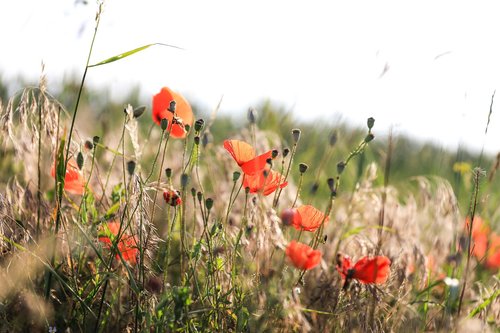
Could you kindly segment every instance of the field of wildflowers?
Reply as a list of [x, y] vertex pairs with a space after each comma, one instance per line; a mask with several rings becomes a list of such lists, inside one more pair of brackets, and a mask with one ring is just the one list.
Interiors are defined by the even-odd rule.
[[[141, 51], [143, 47], [92, 65], [87, 63], [81, 84], [75, 93], [72, 112], [48, 91], [43, 76], [38, 87], [26, 87], [0, 103], [0, 250], [0, 332], [133, 332], [412, 332], [421, 331], [494, 332], [500, 328], [499, 274], [500, 262], [500, 241], [495, 173], [499, 165], [480, 156], [477, 169], [458, 159], [449, 166], [451, 178], [426, 173], [406, 178], [395, 138], [389, 137], [377, 145], [375, 118], [367, 118], [366, 129], [341, 133], [333, 129], [304, 129], [293, 125], [285, 113], [263, 113], [250, 108], [245, 124], [228, 126], [213, 111], [209, 116], [200, 114], [174, 87], [160, 87], [143, 106], [125, 104], [123, 108], [112, 110], [115, 125], [107, 128], [93, 119], [87, 106], [80, 104], [87, 71], [93, 66], [104, 65]], [[478, 167], [491, 162], [488, 174]]]

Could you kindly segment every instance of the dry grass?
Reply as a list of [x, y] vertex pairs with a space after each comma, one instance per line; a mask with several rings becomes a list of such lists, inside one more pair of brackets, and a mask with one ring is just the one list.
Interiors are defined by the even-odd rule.
[[[330, 222], [315, 235], [297, 231], [283, 224], [279, 215], [283, 209], [291, 206], [299, 189], [290, 177], [277, 206], [273, 208], [273, 198], [238, 190], [242, 178], [233, 183], [233, 172], [238, 169], [219, 141], [201, 145], [199, 160], [190, 171], [188, 160], [193, 146], [193, 134], [184, 141], [170, 141], [164, 166], [172, 169], [172, 177], [167, 179], [158, 162], [152, 171], [152, 163], [163, 135], [156, 126], [148, 137], [143, 137], [130, 108], [125, 114], [120, 133], [106, 133], [106, 140], [92, 149], [84, 149], [85, 141], [94, 134], [75, 131], [70, 153], [76, 157], [81, 151], [85, 160], [83, 174], [91, 186], [83, 197], [66, 193], [59, 208], [54, 191], [55, 181], [50, 172], [57, 150], [68, 125], [67, 115], [63, 107], [42, 88], [25, 89], [0, 108], [2, 170], [6, 171], [0, 178], [0, 277], [0, 310], [3, 330], [46, 330], [54, 326], [59, 331], [189, 331], [314, 332], [346, 331], [359, 332], [451, 331], [466, 332], [495, 330], [500, 323], [500, 303], [498, 296], [485, 303], [498, 289], [498, 278], [474, 259], [473, 273], [469, 275], [462, 316], [458, 316], [456, 290], [443, 282], [444, 277], [463, 279], [463, 253], [455, 251], [463, 230], [463, 221], [454, 192], [447, 180], [434, 177], [418, 177], [408, 180], [404, 187], [378, 186], [381, 175], [376, 162], [369, 164], [354, 190], [350, 192], [340, 187], [334, 201]], [[383, 285], [366, 285], [353, 281], [346, 290], [335, 266], [338, 252], [349, 254], [353, 259], [380, 254], [391, 259], [390, 278]], [[99, 241], [102, 226], [110, 220], [120, 221], [126, 234], [135, 235], [139, 251], [137, 264], [129, 263]], [[288, 242], [299, 237], [306, 243], [318, 237], [322, 260], [317, 267], [305, 273], [293, 267], [283, 252]], [[253, 126], [242, 130], [237, 138], [253, 143], [259, 153], [274, 147], [283, 152], [282, 139], [272, 132], [263, 132]], [[183, 207], [169, 207], [156, 192], [170, 187], [181, 190]], [[54, 225], [58, 208], [62, 214], [61, 227], [56, 235]], [[324, 198], [316, 207], [326, 211], [330, 198]], [[127, 172], [128, 161], [134, 161], [137, 169], [132, 173]], [[466, 317], [482, 303], [483, 307], [472, 319]], [[320, 174], [314, 161], [307, 161], [312, 172]], [[281, 153], [272, 167], [281, 170]], [[190, 175], [184, 187], [180, 181], [182, 173]], [[47, 284], [48, 273], [56, 277]], [[380, 229], [381, 213], [384, 227]]]

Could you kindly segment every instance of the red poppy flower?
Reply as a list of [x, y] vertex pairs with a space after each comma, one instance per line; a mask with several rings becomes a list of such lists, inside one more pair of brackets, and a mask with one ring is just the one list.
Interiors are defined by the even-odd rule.
[[[473, 245], [472, 254], [479, 260], [484, 260], [484, 264], [487, 268], [494, 269], [500, 268], [500, 236], [490, 230], [490, 228], [486, 225], [480, 217], [476, 216], [472, 227], [472, 235]], [[469, 223], [469, 217], [466, 220], [466, 233], [468, 233]]]
[[233, 158], [241, 168], [243, 172], [247, 175], [252, 175], [257, 173], [265, 168], [268, 159], [272, 158], [272, 151], [269, 151], [261, 155], [257, 156], [253, 147], [247, 143], [239, 140], [225, 140], [223, 144], [225, 149], [230, 153]]
[[168, 205], [169, 204], [170, 206], [174, 206], [174, 207], [179, 205], [182, 204], [182, 201], [180, 192], [178, 190], [174, 190], [170, 189], [171, 190], [165, 190], [163, 194], [164, 199]]
[[[167, 131], [169, 131], [171, 136], [175, 138], [184, 138], [186, 135], [185, 125], [193, 126], [194, 116], [190, 104], [185, 100], [183, 96], [173, 91], [166, 87], [163, 87], [159, 93], [153, 96], [152, 107], [152, 116], [154, 121], [160, 126], [162, 119], [168, 119], [168, 124]], [[175, 114], [168, 110], [170, 106], [171, 101], [176, 101]]]
[[386, 256], [364, 257], [359, 260], [353, 265], [350, 258], [341, 254], [337, 254], [337, 270], [345, 281], [345, 287], [347, 286], [351, 279], [355, 279], [362, 283], [367, 284], [375, 283], [376, 284], [381, 284], [386, 282], [390, 273], [390, 267], [391, 261]]
[[291, 223], [294, 228], [298, 230], [303, 230], [313, 232], [319, 228], [323, 222], [327, 224], [329, 217], [324, 215], [321, 211], [310, 205], [303, 205], [293, 210], [294, 210], [293, 219], [292, 217]]
[[297, 242], [293, 239], [289, 244], [286, 249], [286, 254], [293, 264], [296, 267], [303, 270], [308, 270], [313, 268], [319, 264], [321, 260], [322, 255], [320, 251], [312, 249], [312, 248], [305, 244]]
[[[137, 241], [135, 237], [130, 235], [124, 234], [122, 229], [121, 235], [121, 239], [118, 240], [117, 247], [121, 255], [122, 259], [132, 264], [136, 264], [138, 252]], [[120, 229], [120, 222], [109, 222], [102, 229], [99, 237], [99, 241], [103, 242], [109, 249], [117, 236]], [[118, 253], [115, 258], [120, 261], [120, 256]]]
[[278, 188], [282, 188], [288, 185], [284, 178], [279, 172], [272, 170], [263, 170], [259, 172], [252, 175], [244, 175], [243, 186], [245, 188], [249, 188], [251, 193], [255, 193], [262, 192], [266, 196], [274, 192]]
[[497, 234], [493, 233], [490, 240], [486, 259], [485, 266], [491, 269], [499, 269], [500, 267], [500, 238]]
[[[475, 216], [474, 221], [472, 227], [472, 240], [474, 240], [472, 253], [475, 257], [480, 259], [484, 257], [486, 254], [488, 246], [488, 235], [490, 234], [490, 230], [488, 226], [484, 224], [483, 220], [479, 216]], [[468, 234], [469, 224], [469, 218], [467, 218], [465, 226], [466, 230], [466, 234]]]
[[[77, 165], [76, 161], [72, 158], [70, 158], [66, 167], [66, 172], [65, 179], [64, 188], [67, 192], [79, 195], [83, 195], [85, 191], [85, 180], [82, 174]], [[54, 161], [51, 170], [51, 176], [55, 179], [55, 172], [56, 166]]]

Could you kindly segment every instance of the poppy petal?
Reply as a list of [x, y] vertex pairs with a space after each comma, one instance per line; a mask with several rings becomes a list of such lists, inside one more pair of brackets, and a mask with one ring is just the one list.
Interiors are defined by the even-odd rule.
[[273, 170], [269, 170], [266, 178], [265, 171], [256, 173], [252, 175], [244, 175], [243, 187], [246, 188], [248, 187], [250, 189], [250, 193], [257, 193], [261, 191], [266, 196], [274, 192], [278, 188], [282, 188], [288, 185], [284, 178], [280, 173]]
[[[152, 109], [152, 116], [154, 121], [160, 126], [162, 119], [168, 119], [168, 125], [167, 129], [172, 137], [177, 138], [183, 138], [187, 135], [184, 127], [186, 124], [192, 126], [194, 120], [194, 116], [190, 105], [183, 96], [164, 86], [159, 93], [153, 96]], [[171, 100], [176, 102], [175, 114], [176, 118], [174, 120], [174, 114], [168, 110], [170, 106]]]
[[272, 151], [269, 151], [252, 159], [240, 165], [243, 172], [244, 173], [248, 175], [252, 175], [261, 171], [265, 169], [267, 162], [268, 159], [271, 159], [272, 155]]
[[321, 211], [310, 205], [304, 205], [297, 208], [298, 215], [293, 222], [293, 226], [298, 230], [303, 230], [313, 232], [319, 228], [323, 222], [326, 223], [329, 219], [329, 217], [324, 215]]
[[389, 275], [390, 271], [390, 266], [391, 262], [388, 257], [382, 256], [377, 256], [372, 258], [366, 257], [361, 258], [354, 266], [354, 271], [353, 278], [354, 278], [363, 283], [385, 283]]
[[[82, 174], [77, 165], [76, 161], [72, 158], [70, 158], [67, 165], [65, 179], [64, 184], [64, 188], [67, 192], [78, 195], [83, 195], [85, 191], [85, 186], [86, 182]], [[51, 169], [51, 176], [55, 179], [55, 161]]]
[[225, 140], [223, 144], [224, 148], [228, 151], [236, 162], [240, 166], [249, 161], [255, 158], [255, 151], [253, 147], [247, 143], [239, 140]]
[[287, 247], [285, 252], [288, 257], [291, 261], [294, 266], [300, 269], [304, 270], [308, 270], [313, 268], [319, 264], [321, 260], [322, 255], [320, 251], [312, 249], [312, 248], [305, 244], [297, 242], [294, 240], [292, 240]]

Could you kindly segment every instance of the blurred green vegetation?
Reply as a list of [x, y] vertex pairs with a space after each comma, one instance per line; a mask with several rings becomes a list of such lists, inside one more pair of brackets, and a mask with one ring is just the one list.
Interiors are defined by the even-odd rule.
[[[326, 180], [337, 175], [336, 164], [345, 159], [349, 154], [363, 139], [367, 132], [367, 128], [355, 128], [342, 121], [335, 123], [326, 117], [307, 121], [299, 120], [291, 111], [267, 101], [262, 101], [255, 104], [258, 115], [256, 124], [259, 130], [276, 133], [281, 141], [281, 147], [270, 147], [280, 150], [280, 155], [275, 165], [278, 169], [281, 165], [281, 152], [283, 148], [292, 146], [291, 129], [300, 128], [302, 132], [291, 174], [297, 184], [299, 178], [298, 163], [302, 162], [308, 164], [309, 168], [304, 177], [302, 200], [313, 203], [328, 196], [328, 188]], [[499, 196], [496, 190], [500, 184], [497, 176], [488, 181], [488, 176], [494, 166], [495, 160], [491, 155], [480, 158], [480, 154], [460, 148], [456, 151], [448, 151], [431, 142], [420, 142], [404, 135], [399, 135], [393, 138], [393, 148], [390, 169], [390, 184], [400, 189], [407, 188], [412, 177], [419, 176], [439, 176], [449, 181], [457, 194], [461, 211], [466, 214], [473, 186], [471, 174], [474, 167], [478, 166], [485, 170], [487, 175], [483, 177], [481, 190], [490, 197], [489, 203], [496, 202]], [[131, 87], [120, 101], [111, 99], [109, 90], [98, 90], [86, 86], [80, 104], [80, 113], [76, 123], [92, 124], [93, 135], [98, 135], [106, 143], [106, 135], [122, 127], [123, 108], [127, 104], [135, 106], [144, 105], [150, 110], [151, 99], [143, 97], [139, 87]], [[351, 192], [362, 177], [369, 163], [374, 162], [379, 166], [376, 184], [384, 185], [384, 171], [388, 149], [389, 138], [385, 136], [377, 136], [377, 122], [373, 129], [375, 137], [363, 154], [353, 159], [344, 172], [341, 182], [340, 194]], [[242, 110], [237, 116], [218, 113], [214, 122], [210, 124], [210, 133], [214, 144], [221, 144], [224, 139], [238, 136], [243, 128], [249, 128], [249, 122], [246, 116], [247, 110]], [[74, 107], [80, 81], [74, 76], [68, 76], [56, 87], [49, 87], [49, 92], [54, 96], [71, 112]], [[23, 77], [8, 81], [0, 73], [0, 96], [3, 104], [21, 88], [30, 85]], [[208, 120], [212, 111], [204, 108], [191, 101], [196, 117]], [[7, 152], [2, 158], [2, 182], [6, 181], [10, 173]], [[142, 133], [147, 134], [152, 124], [151, 118], [146, 115], [139, 119]], [[467, 166], [459, 171], [454, 171], [454, 165]], [[316, 183], [319, 187], [314, 195], [311, 190]], [[332, 136], [336, 136], [336, 143], [332, 146], [331, 141]], [[483, 208], [496, 210], [493, 206]]]

